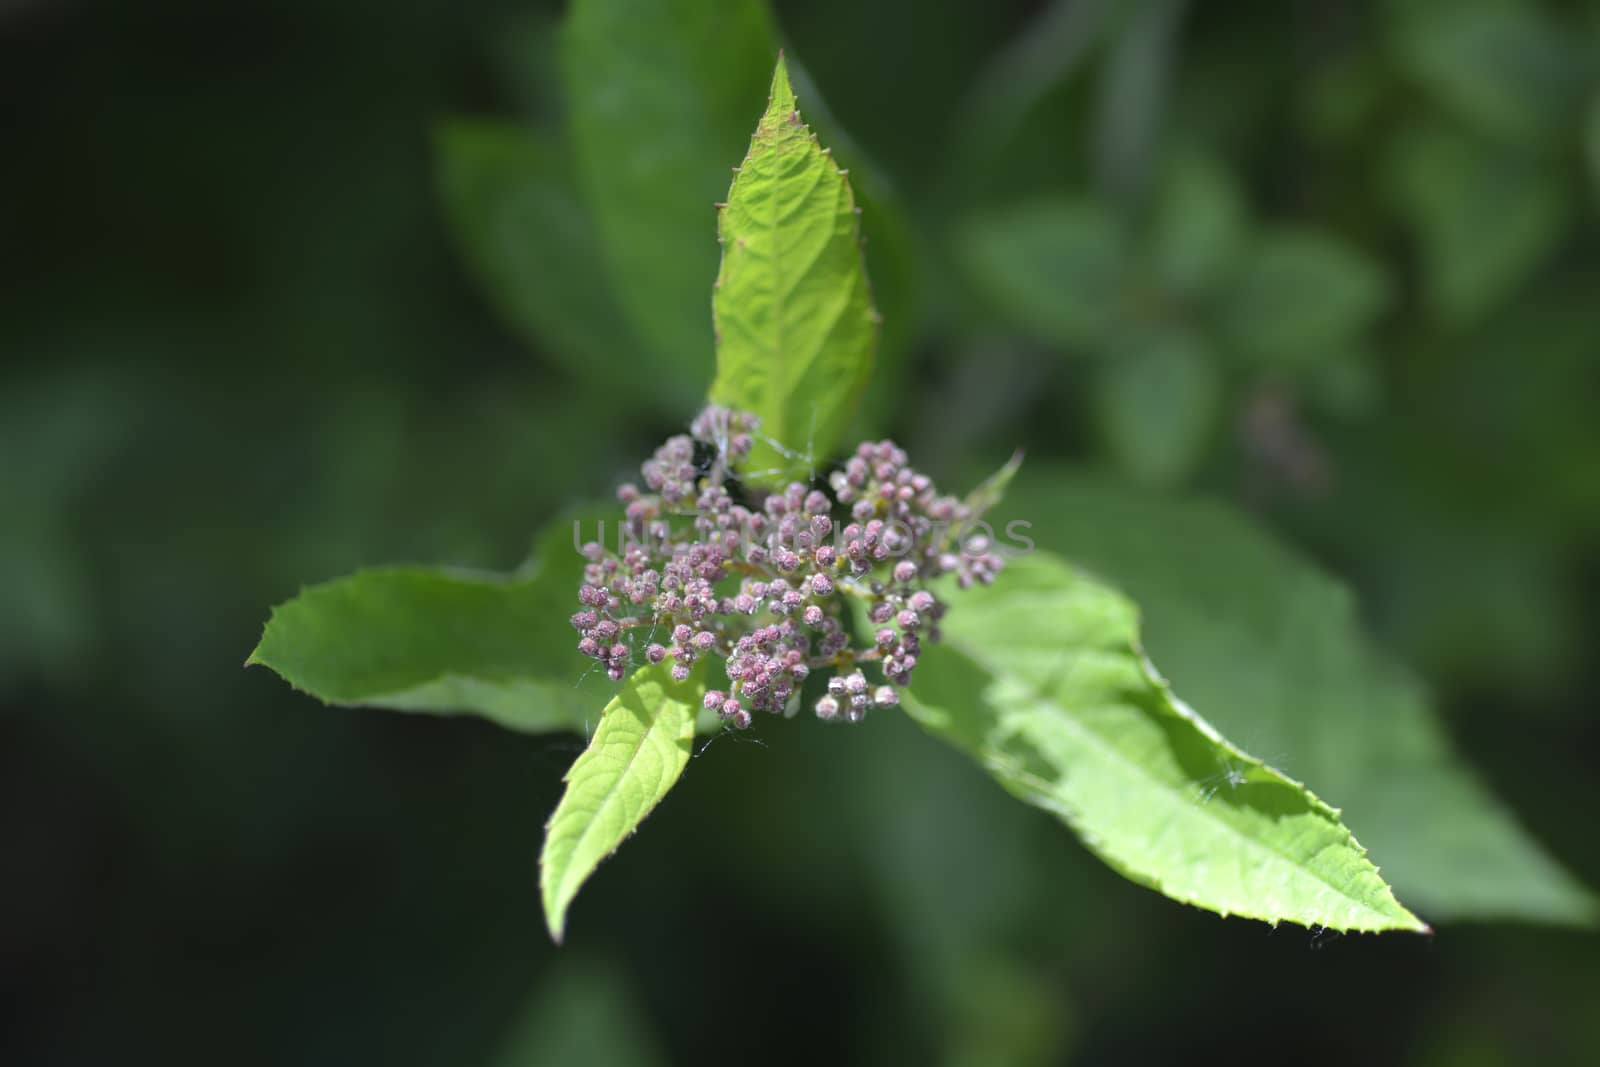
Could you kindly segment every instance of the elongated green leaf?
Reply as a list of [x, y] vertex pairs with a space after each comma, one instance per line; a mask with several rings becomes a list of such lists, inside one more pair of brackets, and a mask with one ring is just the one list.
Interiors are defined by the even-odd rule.
[[571, 521], [555, 522], [541, 543], [538, 560], [528, 574], [505, 576], [416, 567], [372, 569], [309, 588], [274, 610], [260, 643], [247, 662], [267, 665], [295, 687], [329, 703], [449, 714], [474, 713], [523, 732], [581, 728], [595, 719], [613, 685], [575, 650], [576, 638], [567, 620], [575, 605], [584, 560], [574, 549]]
[[717, 337], [717, 374], [710, 393], [714, 401], [754, 412], [763, 418], [763, 435], [776, 444], [763, 442], [749, 460], [747, 476], [772, 484], [809, 471], [816, 461], [828, 457], [844, 431], [870, 375], [877, 328], [860, 247], [860, 235], [854, 199], [846, 177], [802, 120], [781, 57], [774, 74], [769, 101], [720, 213], [719, 236], [724, 251], [712, 303]]
[[[508, 123], [480, 120], [454, 120], [440, 125], [435, 138], [438, 181], [447, 216], [463, 254], [504, 320], [530, 343], [580, 373], [605, 376], [624, 385], [642, 376], [616, 374], [621, 366], [649, 365], [650, 351], [642, 351], [619, 315], [592, 218], [579, 196], [565, 145], [547, 134]], [[654, 391], [672, 386], [659, 375], [649, 375]]]
[[567, 789], [549, 822], [541, 860], [541, 886], [547, 922], [554, 941], [562, 941], [568, 905], [598, 864], [615, 850], [676, 783], [689, 758], [696, 717], [705, 689], [702, 663], [687, 682], [672, 682], [667, 665], [646, 666], [635, 672], [606, 707], [593, 738], [566, 775]]
[[1025, 454], [1019, 449], [1009, 460], [967, 494], [963, 502], [971, 519], [975, 520], [982, 517], [1003, 501], [1007, 489], [1021, 468]]
[[975, 79], [952, 123], [956, 150], [950, 152], [950, 171], [970, 181], [976, 171], [988, 177], [986, 170], [1040, 100], [1050, 90], [1072, 76], [1091, 57], [1104, 38], [1120, 24], [1130, 6], [1113, 0], [1058, 0], [1044, 8], [1006, 46], [995, 53]]
[[1124, 875], [1175, 899], [1221, 913], [1347, 930], [1426, 929], [1395, 898], [1335, 812], [1299, 785], [1229, 743], [1170, 692], [1139, 649], [1136, 608], [1128, 599], [1043, 552], [1014, 559], [994, 586], [966, 591], [944, 622], [944, 642], [923, 656], [909, 710], [925, 727], [974, 754], [1008, 791], [1066, 821], [1096, 853]]
[[1130, 6], [1127, 23], [1112, 45], [1097, 86], [1098, 112], [1094, 130], [1094, 161], [1097, 188], [1101, 197], [1125, 210], [1135, 209], [1143, 197], [1161, 135], [1175, 63], [1174, 56], [1188, 3], [1184, 0], [1144, 0]]
[[634, 332], [653, 354], [654, 365], [671, 367], [698, 392], [712, 360], [713, 333], [705, 295], [717, 271], [717, 252], [712, 233], [713, 204], [725, 196], [730, 168], [744, 146], [776, 50], [766, 6], [756, 0], [732, 0], [709, 5], [693, 0], [574, 0], [562, 39], [565, 88], [570, 104], [571, 135], [583, 193], [595, 219], [618, 298]]
[[926, 239], [913, 226], [897, 187], [830, 111], [815, 82], [792, 54], [784, 58], [797, 99], [806, 101], [805, 119], [847, 174], [852, 194], [860, 211], [862, 249], [874, 305], [881, 319], [871, 377], [851, 431], [872, 437], [898, 414], [911, 365], [908, 348], [924, 327], [924, 255], [919, 245]]
[[1006, 514], [1030, 521], [1029, 537], [1115, 583], [1142, 606], [1145, 646], [1175, 687], [1223, 731], [1341, 805], [1346, 820], [1368, 846], [1400, 893], [1430, 919], [1513, 918], [1547, 922], [1590, 923], [1596, 916], [1595, 900], [1518, 823], [1459, 760], [1431, 712], [1426, 693], [1361, 633], [1348, 591], [1238, 515], [1209, 501], [1142, 492], [1057, 470], [1031, 470], [1008, 493]]
[[982, 215], [969, 220], [958, 233], [957, 250], [974, 284], [997, 313], [1043, 339], [1069, 348], [1092, 347], [1105, 342], [1126, 298], [1128, 256], [1127, 237], [1115, 218], [1098, 202], [1051, 199]]

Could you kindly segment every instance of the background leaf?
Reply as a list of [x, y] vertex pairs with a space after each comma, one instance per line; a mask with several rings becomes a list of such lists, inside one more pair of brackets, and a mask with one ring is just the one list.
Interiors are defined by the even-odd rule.
[[1380, 267], [1357, 249], [1332, 236], [1314, 231], [1281, 228], [1264, 231], [1247, 251], [1225, 297], [1221, 324], [1227, 339], [1245, 359], [1267, 366], [1301, 367], [1337, 353], [1373, 323], [1388, 301], [1388, 284]]
[[1595, 899], [1543, 850], [1459, 761], [1432, 714], [1422, 688], [1366, 641], [1346, 590], [1225, 507], [1209, 502], [1144, 493], [1081, 477], [1035, 469], [1018, 478], [1007, 498], [1007, 513], [1033, 523], [1029, 533], [1039, 544], [1068, 556], [1133, 596], [1143, 611], [1145, 647], [1171, 683], [1222, 730], [1322, 794], [1339, 798], [1344, 815], [1401, 894], [1429, 920], [1506, 917], [1585, 924], [1595, 920]]
[[579, 729], [594, 720], [614, 686], [579, 653], [567, 617], [575, 607], [584, 559], [573, 548], [573, 523], [569, 520], [552, 523], [529, 573], [507, 576], [418, 567], [371, 569], [309, 588], [275, 610], [249, 662], [267, 665], [292, 685], [328, 703], [446, 714], [478, 714], [508, 728], [525, 731]]
[[[570, 369], [616, 383], [639, 383], [639, 374], [617, 374], [618, 368], [657, 353], [641, 349], [618, 314], [610, 277], [600, 255], [598, 234], [577, 189], [565, 145], [546, 133], [500, 121], [457, 119], [440, 125], [435, 138], [438, 181], [446, 212], [461, 250], [503, 319], [539, 351], [547, 352]], [[652, 389], [686, 391], [686, 384], [659, 373], [649, 375]]]
[[704, 692], [704, 660], [686, 682], [673, 682], [667, 664], [644, 667], [634, 672], [605, 709], [589, 746], [566, 774], [567, 789], [549, 821], [540, 864], [540, 881], [548, 927], [555, 942], [563, 939], [567, 908], [581, 886], [601, 861], [612, 853], [675, 784], [689, 759], [696, 719]]
[[972, 753], [1010, 792], [1068, 822], [1089, 847], [1125, 876], [1181, 901], [1222, 913], [1350, 930], [1424, 929], [1398, 902], [1333, 811], [1297, 784], [1226, 742], [1171, 695], [1139, 650], [1136, 609], [1130, 601], [1044, 552], [1014, 558], [993, 586], [968, 589], [943, 622], [944, 640], [923, 656], [907, 707], [922, 725]]
[[717, 374], [710, 393], [715, 402], [751, 411], [763, 418], [762, 435], [786, 451], [762, 442], [746, 463], [759, 480], [782, 483], [831, 455], [869, 379], [878, 324], [862, 259], [856, 207], [848, 180], [802, 120], [781, 57], [774, 74], [769, 101], [721, 211], [718, 233], [724, 251], [713, 300], [717, 337]]
[[1139, 330], [1113, 346], [1097, 367], [1094, 381], [1096, 409], [1109, 452], [1132, 478], [1145, 484], [1170, 485], [1185, 477], [1199, 461], [1217, 420], [1221, 398], [1221, 378], [1212, 353], [1196, 335], [1179, 329]]
[[1583, 140], [1584, 151], [1593, 190], [1600, 197], [1600, 94], [1590, 106], [1585, 124]]
[[980, 215], [968, 221], [958, 233], [957, 253], [979, 292], [998, 313], [1037, 336], [1071, 349], [1103, 342], [1123, 300], [1127, 254], [1126, 237], [1111, 212], [1093, 201], [1046, 199]]
[[669, 1062], [625, 973], [597, 958], [574, 960], [559, 978], [544, 982], [530, 994], [486, 1067], [547, 1067], [554, 1064], [596, 1063], [612, 1067], [661, 1067]]
[[1434, 310], [1449, 323], [1464, 323], [1478, 318], [1507, 296], [1550, 256], [1563, 232], [1568, 214], [1567, 186], [1540, 158], [1511, 154], [1437, 127], [1413, 130], [1395, 144], [1389, 163], [1393, 197], [1417, 234], [1424, 263], [1428, 299]]
[[1163, 289], [1182, 296], [1195, 296], [1209, 293], [1225, 280], [1244, 241], [1247, 224], [1246, 204], [1233, 176], [1213, 158], [1190, 153], [1176, 158], [1165, 171], [1160, 195], [1156, 203], [1151, 236], [1154, 275]]
[[1130, 6], [1126, 25], [1115, 41], [1100, 74], [1094, 144], [1095, 180], [1103, 198], [1126, 208], [1135, 208], [1142, 202], [1159, 142], [1174, 63], [1173, 59], [1188, 3], [1184, 0], [1143, 0]]
[[712, 5], [683, 0], [636, 3], [626, 0], [575, 0], [564, 29], [563, 54], [571, 133], [582, 184], [620, 300], [636, 335], [663, 365], [690, 379], [697, 390], [711, 367], [713, 336], [706, 296], [718, 269], [711, 206], [726, 195], [729, 170], [743, 149], [775, 52], [766, 6], [753, 0], [732, 0]]
[[1500, 0], [1398, 0], [1390, 5], [1397, 56], [1410, 76], [1457, 116], [1503, 141], [1545, 143], [1571, 122], [1580, 102], [1587, 74], [1593, 73], [1592, 47], [1586, 55], [1580, 34], [1568, 32], [1537, 4]]

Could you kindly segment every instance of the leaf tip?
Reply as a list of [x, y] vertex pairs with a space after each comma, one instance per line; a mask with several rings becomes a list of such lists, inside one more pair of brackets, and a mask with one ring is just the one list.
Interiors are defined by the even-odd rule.
[[563, 893], [558, 879], [553, 880], [548, 862], [549, 838], [547, 825], [545, 852], [540, 859], [540, 889], [547, 930], [554, 944], [560, 946], [564, 943], [566, 911], [571, 899], [571, 893]]
[[794, 111], [794, 97], [787, 68], [784, 52], [780, 50], [777, 57], [769, 97], [769, 101], [774, 111], [781, 107], [785, 111]]

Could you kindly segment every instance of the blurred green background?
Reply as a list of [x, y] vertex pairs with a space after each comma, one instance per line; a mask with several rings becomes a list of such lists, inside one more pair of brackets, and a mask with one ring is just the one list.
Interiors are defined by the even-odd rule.
[[1066, 464], [1158, 492], [1206, 491], [1251, 514], [1354, 586], [1367, 629], [1425, 679], [1460, 754], [1578, 879], [1599, 885], [1600, 416], [1600, 4], [1571, 2], [863, 3], [591, 2], [564, 32], [561, 5], [499, 0], [231, 5], [13, 0], [0, 6], [0, 939], [0, 1054], [7, 1063], [614, 1064], [735, 1060], [1017, 1064], [1225, 1059], [1442, 1063], [1600, 1063], [1600, 938], [1583, 930], [1504, 923], [1444, 924], [1434, 939], [1344, 937], [1216, 919], [1124, 883], [1059, 828], [894, 715], [841, 731], [798, 720], [709, 744], [665, 805], [584, 893], [561, 951], [547, 943], [535, 888], [540, 833], [579, 738], [517, 736], [477, 722], [323, 707], [243, 663], [273, 602], [366, 563], [409, 561], [514, 567], [542, 522], [566, 504], [603, 493], [691, 412], [711, 375], [709, 287], [716, 265], [713, 210], [760, 110], [776, 43], [789, 49], [805, 114], [848, 165], [866, 208], [869, 270], [888, 326], [861, 429], [896, 434], [922, 468], [958, 485], [1026, 446], [1037, 501]]

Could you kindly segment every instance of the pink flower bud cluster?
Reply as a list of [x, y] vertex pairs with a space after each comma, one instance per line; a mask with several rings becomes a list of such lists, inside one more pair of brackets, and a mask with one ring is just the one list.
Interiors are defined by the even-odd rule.
[[[572, 624], [581, 636], [577, 647], [620, 681], [639, 646], [648, 664], [670, 663], [672, 677], [683, 681], [702, 656], [723, 659], [728, 686], [707, 691], [704, 706], [738, 729], [749, 726], [755, 712], [794, 713], [813, 671], [834, 671], [812, 706], [820, 719], [859, 722], [870, 707], [893, 707], [912, 676], [924, 639], [935, 640], [945, 607], [925, 584], [952, 572], [961, 586], [993, 580], [1003, 562], [980, 538], [959, 546], [954, 537], [971, 513], [958, 499], [939, 495], [929, 479], [908, 466], [906, 454], [890, 441], [863, 443], [829, 482], [833, 494], [796, 482], [770, 493], [741, 483], [737, 466], [750, 452], [760, 421], [746, 413], [710, 406], [694, 420], [689, 434], [669, 438], [641, 468], [645, 488], [625, 483], [617, 492], [625, 508], [622, 536], [615, 550], [595, 541], [582, 547], [588, 561]], [[848, 601], [857, 600], [872, 629], [860, 647], [853, 645]], [[863, 668], [874, 669], [882, 679], [871, 684]]]

